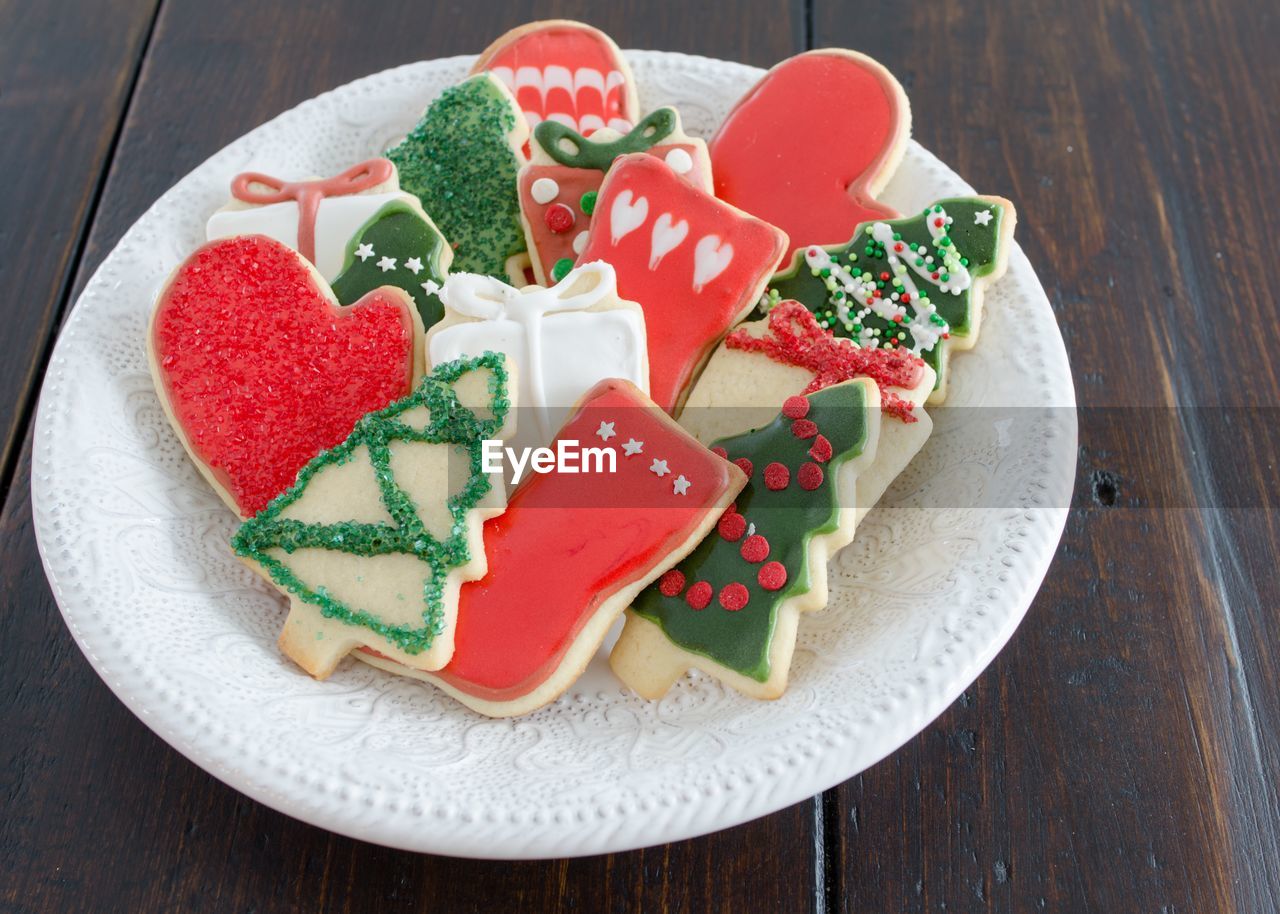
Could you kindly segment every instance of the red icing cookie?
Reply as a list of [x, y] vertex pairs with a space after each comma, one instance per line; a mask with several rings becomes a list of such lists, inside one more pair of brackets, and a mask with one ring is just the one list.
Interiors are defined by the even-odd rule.
[[639, 106], [631, 73], [616, 44], [602, 31], [571, 20], [551, 20], [527, 24], [507, 32], [482, 52], [471, 73], [491, 72], [507, 86], [515, 97], [531, 129], [544, 120], [555, 119], [585, 135], [606, 126], [625, 132], [639, 116]]
[[604, 260], [615, 266], [620, 297], [639, 303], [645, 310], [650, 362], [650, 393], [656, 403], [672, 414], [680, 407], [701, 365], [726, 332], [753, 307], [770, 275], [788, 246], [784, 232], [711, 196], [679, 177], [663, 160], [641, 153], [618, 157], [601, 186], [588, 242], [577, 262]]
[[858, 223], [899, 216], [895, 210], [874, 200], [900, 162], [911, 129], [907, 98], [897, 80], [881, 65], [865, 55], [840, 49], [807, 51], [775, 66], [737, 103], [709, 144], [717, 196], [784, 229], [790, 238], [790, 252], [809, 246], [847, 243]]
[[288, 247], [264, 236], [241, 236], [209, 243], [195, 252], [176, 270], [158, 297], [148, 336], [152, 372], [165, 409], [190, 454], [221, 496], [243, 517], [255, 514], [294, 482], [299, 469], [321, 451], [343, 442], [361, 416], [409, 393], [420, 370], [420, 320], [408, 293], [384, 286], [349, 307], [340, 307], [315, 270]]
[[[617, 472], [548, 473], [534, 476], [516, 490], [504, 514], [485, 523], [484, 539], [489, 571], [483, 579], [465, 584], [460, 591], [455, 651], [449, 665], [434, 674], [411, 674], [439, 682], [468, 706], [495, 717], [523, 713], [554, 700], [575, 680], [631, 598], [692, 549], [710, 530], [747, 481], [736, 467], [696, 442], [629, 382], [609, 379], [591, 390], [556, 438], [614, 450]], [[377, 665], [406, 672], [383, 658], [366, 656]]]

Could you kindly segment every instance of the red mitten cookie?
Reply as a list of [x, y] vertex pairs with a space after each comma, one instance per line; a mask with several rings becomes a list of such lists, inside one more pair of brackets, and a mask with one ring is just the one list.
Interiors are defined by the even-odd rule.
[[698, 371], [725, 333], [752, 309], [788, 243], [784, 232], [711, 196], [677, 175], [665, 162], [642, 152], [616, 158], [599, 192], [589, 238], [577, 262], [608, 261], [615, 269], [619, 296], [641, 305], [645, 312], [650, 364], [650, 395], [666, 412], [676, 413]]
[[148, 334], [148, 354], [154, 381], [165, 411], [191, 457], [220, 496], [241, 516], [250, 517], [293, 484], [300, 469], [318, 453], [343, 441], [362, 416], [408, 394], [422, 370], [420, 318], [407, 292], [386, 287], [374, 290], [349, 307], [340, 307], [315, 269], [291, 249], [265, 236], [242, 236], [206, 244], [179, 266], [158, 297]]
[[689, 552], [710, 530], [746, 483], [742, 470], [697, 443], [630, 383], [609, 379], [589, 391], [556, 440], [612, 451], [616, 472], [556, 470], [529, 479], [512, 495], [505, 514], [486, 522], [483, 537], [489, 572], [480, 580], [465, 584], [460, 591], [454, 653], [449, 665], [434, 673], [413, 672], [387, 659], [365, 653], [358, 656], [375, 665], [437, 683], [468, 706], [491, 717], [528, 713], [560, 696], [581, 673], [620, 613], [645, 586]]
[[825, 49], [803, 53], [774, 66], [735, 106], [709, 144], [717, 196], [785, 230], [790, 238], [790, 252], [809, 246], [846, 243], [860, 222], [896, 217], [899, 213], [874, 199], [900, 163], [911, 130], [908, 101], [898, 81], [881, 65], [865, 55], [841, 49]]
[[585, 24], [568, 20], [549, 20], [526, 24], [503, 34], [482, 53], [472, 69], [473, 74], [490, 71], [506, 85], [525, 114], [530, 130], [543, 120], [555, 120], [585, 135], [606, 126], [625, 133], [639, 116], [639, 106], [631, 72], [616, 44], [603, 32]]

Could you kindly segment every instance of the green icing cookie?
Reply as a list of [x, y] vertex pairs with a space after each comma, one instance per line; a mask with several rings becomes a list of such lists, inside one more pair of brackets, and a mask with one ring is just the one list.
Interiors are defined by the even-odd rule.
[[406, 290], [413, 299], [426, 330], [443, 318], [443, 306], [436, 293], [447, 277], [442, 261], [447, 250], [444, 236], [412, 206], [401, 201], [389, 203], [377, 212], [355, 235], [348, 246], [342, 271], [331, 286], [341, 305], [351, 305], [373, 289], [388, 285]]
[[742, 458], [750, 462], [749, 483], [716, 527], [684, 560], [638, 596], [630, 610], [659, 626], [672, 643], [758, 681], [766, 682], [771, 674], [770, 651], [780, 606], [788, 599], [810, 591], [809, 547], [813, 536], [835, 531], [839, 524], [838, 474], [843, 464], [861, 454], [868, 436], [865, 384], [851, 381], [788, 400], [782, 412], [769, 426], [715, 442], [746, 471]]
[[420, 121], [406, 139], [385, 154], [398, 168], [401, 189], [418, 196], [424, 209], [455, 248], [452, 270], [507, 278], [506, 261], [526, 250], [517, 190], [517, 174], [523, 162], [512, 137], [522, 118], [510, 95], [493, 77], [482, 73], [446, 90], [430, 105]]
[[[300, 472], [294, 486], [271, 501], [261, 512], [241, 525], [231, 540], [236, 554], [259, 564], [280, 588], [321, 610], [322, 616], [368, 628], [411, 655], [427, 650], [443, 629], [443, 591], [448, 571], [470, 561], [466, 516], [492, 488], [480, 462], [482, 441], [497, 436], [509, 409], [508, 377], [503, 356], [487, 352], [481, 356], [444, 363], [421, 381], [413, 394], [361, 419], [347, 440], [312, 459]], [[299, 578], [287, 560], [298, 549], [322, 549], [362, 556], [402, 554], [415, 556], [423, 564], [423, 614], [421, 626], [388, 625], [375, 614], [332, 597], [323, 586], [314, 586]], [[459, 490], [448, 494], [448, 508], [454, 523], [450, 535], [440, 540], [429, 532], [418, 513], [411, 495], [397, 483], [391, 468], [391, 444], [398, 441], [450, 444], [469, 457], [470, 474]], [[282, 516], [304, 493], [314, 477], [331, 467], [357, 459], [356, 450], [366, 447], [384, 507], [392, 523], [361, 522], [309, 523]], [[453, 386], [462, 376], [477, 369], [489, 372], [490, 416], [482, 418], [460, 404]], [[427, 407], [430, 417], [425, 427], [400, 420], [403, 415], [419, 407]]]
[[[938, 201], [918, 216], [859, 225], [848, 245], [797, 250], [789, 267], [772, 278], [759, 307], [764, 314], [780, 300], [795, 299], [814, 312], [821, 326], [839, 336], [852, 338], [864, 347], [897, 346], [913, 350], [937, 371], [941, 387], [947, 336], [965, 337], [971, 333], [974, 316], [972, 296], [977, 280], [992, 273], [1001, 257], [999, 247], [1004, 206], [987, 198], [965, 197]], [[901, 313], [902, 322], [891, 319]]]

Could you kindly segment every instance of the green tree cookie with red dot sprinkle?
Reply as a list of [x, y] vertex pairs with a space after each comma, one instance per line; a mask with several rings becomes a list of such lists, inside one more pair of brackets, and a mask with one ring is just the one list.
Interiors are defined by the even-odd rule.
[[711, 449], [737, 464], [750, 480], [711, 533], [688, 556], [632, 601], [626, 627], [611, 658], [615, 673], [646, 698], [659, 696], [688, 668], [699, 668], [752, 696], [774, 698], [785, 690], [799, 612], [820, 608], [826, 602], [826, 561], [829, 553], [846, 544], [852, 533], [850, 483], [873, 451], [879, 428], [879, 397], [875, 383], [860, 378], [786, 400], [778, 417], [766, 427], [717, 441]]

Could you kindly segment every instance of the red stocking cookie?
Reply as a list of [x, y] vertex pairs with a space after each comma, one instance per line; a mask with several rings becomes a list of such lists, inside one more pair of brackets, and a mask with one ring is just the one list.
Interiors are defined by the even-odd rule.
[[487, 521], [483, 535], [489, 573], [461, 588], [453, 659], [443, 670], [430, 674], [408, 671], [380, 656], [360, 655], [373, 664], [435, 682], [471, 708], [491, 716], [510, 716], [536, 709], [560, 696], [583, 670], [618, 615], [637, 594], [706, 535], [746, 482], [742, 471], [694, 441], [631, 384], [611, 379], [593, 388], [561, 431], [557, 441], [575, 441], [610, 452], [616, 472], [551, 472], [533, 477], [514, 493], [503, 516]]
[[645, 312], [650, 364], [650, 393], [656, 403], [671, 414], [678, 410], [704, 361], [725, 333], [752, 308], [788, 243], [784, 233], [770, 224], [742, 212], [694, 187], [663, 161], [647, 154], [631, 154], [617, 159], [600, 189], [589, 239], [578, 260], [583, 263], [604, 259], [615, 267], [619, 296], [640, 304]]
[[625, 133], [638, 118], [639, 106], [631, 73], [616, 44], [602, 31], [571, 20], [552, 20], [530, 23], [505, 33], [481, 53], [471, 73], [490, 71], [504, 83], [516, 99], [531, 129], [544, 120], [555, 120], [585, 135], [606, 126]]
[[894, 210], [874, 200], [900, 162], [911, 130], [908, 102], [899, 82], [881, 65], [864, 55], [839, 48], [805, 52], [776, 65], [736, 104], [710, 143], [717, 196], [782, 228], [790, 236], [791, 251], [812, 245], [846, 243], [860, 222], [898, 216]]
[[343, 441], [362, 416], [408, 394], [422, 369], [421, 321], [410, 297], [400, 289], [379, 288], [348, 307], [340, 307], [314, 268], [289, 248], [265, 236], [243, 236], [205, 244], [178, 267], [159, 295], [148, 333], [148, 353], [153, 377], [165, 411], [191, 457], [222, 498], [242, 516], [251, 516], [293, 484], [299, 470], [318, 453]]

